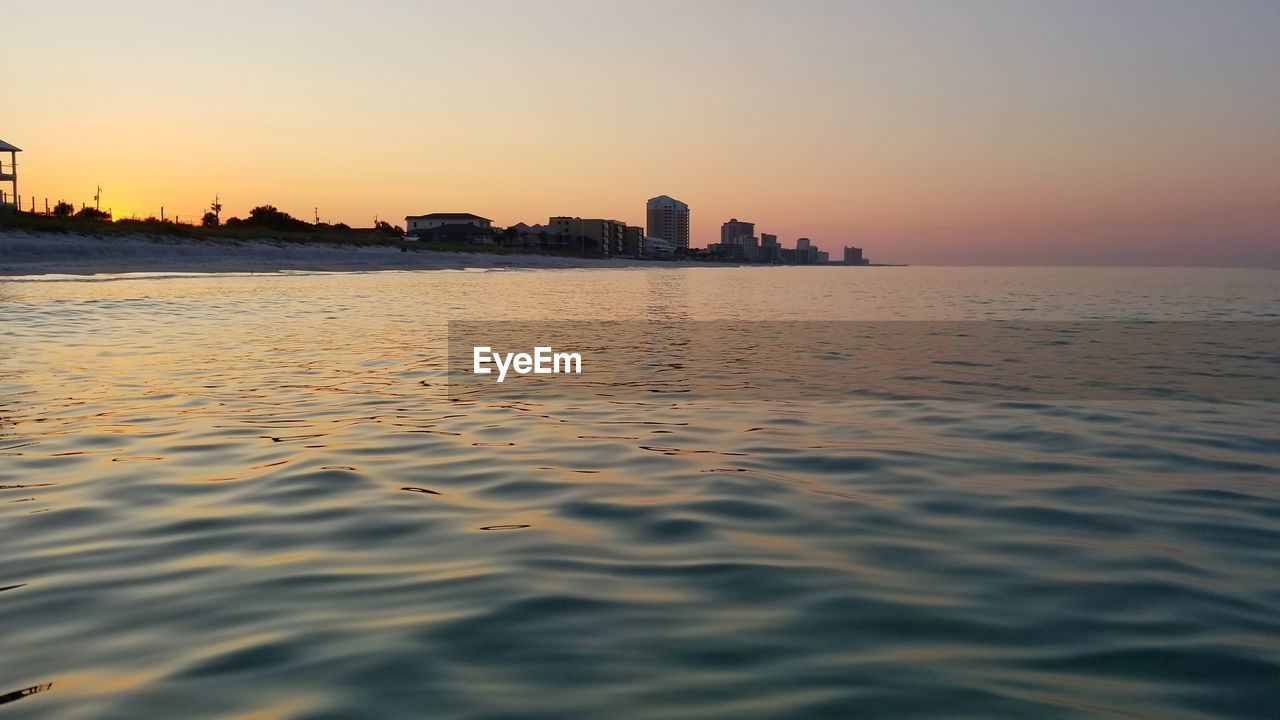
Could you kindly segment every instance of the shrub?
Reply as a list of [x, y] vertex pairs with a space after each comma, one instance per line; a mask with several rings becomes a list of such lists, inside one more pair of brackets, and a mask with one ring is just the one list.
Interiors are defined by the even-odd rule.
[[95, 220], [104, 220], [109, 221], [111, 218], [109, 213], [92, 207], [85, 207], [75, 214], [75, 217], [82, 219]]
[[270, 205], [264, 205], [253, 208], [250, 212], [249, 217], [242, 222], [246, 225], [279, 230], [304, 230], [310, 228], [310, 224], [296, 218]]

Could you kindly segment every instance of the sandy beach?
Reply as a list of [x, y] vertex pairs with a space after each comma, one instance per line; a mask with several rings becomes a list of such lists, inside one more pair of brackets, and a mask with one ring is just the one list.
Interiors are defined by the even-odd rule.
[[0, 230], [0, 276], [64, 274], [83, 275], [141, 272], [233, 272], [409, 270], [488, 268], [604, 268], [685, 266], [690, 265], [619, 259], [590, 259], [557, 256], [451, 252], [426, 250], [403, 252], [395, 246], [355, 246], [261, 241], [245, 242], [211, 242], [184, 238], [135, 235], [100, 237], [76, 234], [34, 233]]

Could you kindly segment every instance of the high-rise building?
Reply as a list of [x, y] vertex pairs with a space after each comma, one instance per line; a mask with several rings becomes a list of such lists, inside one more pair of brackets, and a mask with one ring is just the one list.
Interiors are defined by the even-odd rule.
[[759, 262], [774, 264], [781, 261], [781, 248], [776, 235], [767, 233], [761, 233], [758, 257]]
[[810, 247], [811, 243], [810, 239], [806, 237], [802, 237], [797, 239], [796, 250], [806, 250]]
[[661, 195], [647, 200], [647, 219], [646, 232], [648, 236], [664, 239], [672, 243], [680, 254], [688, 250], [690, 237], [689, 228], [689, 205], [666, 195]]
[[860, 265], [864, 264], [863, 249], [858, 247], [846, 246], [843, 250], [843, 259], [845, 265]]
[[754, 237], [754, 223], [739, 221], [734, 218], [722, 224], [720, 241], [722, 245], [742, 244], [746, 238], [750, 238]]

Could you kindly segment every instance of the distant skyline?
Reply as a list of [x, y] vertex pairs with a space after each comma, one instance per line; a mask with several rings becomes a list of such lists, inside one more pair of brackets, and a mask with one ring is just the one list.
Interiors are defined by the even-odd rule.
[[611, 218], [644, 226], [646, 199], [665, 193], [691, 205], [691, 245], [714, 243], [725, 220], [745, 217], [789, 245], [802, 236], [834, 254], [854, 244], [879, 261], [924, 264], [1231, 265], [1280, 267], [1280, 5], [1269, 1], [1089, 0], [1051, 2], [908, 0], [892, 2], [708, 0], [641, 2], [578, 0], [435, 2], [120, 2], [104, 4], [54, 1], [6, 4], [0, 58], [7, 73], [0, 137], [22, 148], [19, 165], [23, 197], [91, 203], [96, 185], [115, 212], [196, 218], [219, 193], [226, 218], [267, 202], [301, 218], [361, 225], [437, 211], [477, 213], [504, 225], [562, 215]]

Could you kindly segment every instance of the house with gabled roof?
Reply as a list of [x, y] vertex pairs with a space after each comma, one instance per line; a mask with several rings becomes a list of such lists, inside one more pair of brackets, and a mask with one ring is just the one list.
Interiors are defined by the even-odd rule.
[[406, 216], [406, 232], [412, 235], [414, 230], [429, 230], [448, 225], [469, 225], [479, 228], [492, 228], [492, 220], [470, 213], [442, 213], [438, 212], [416, 216]]

